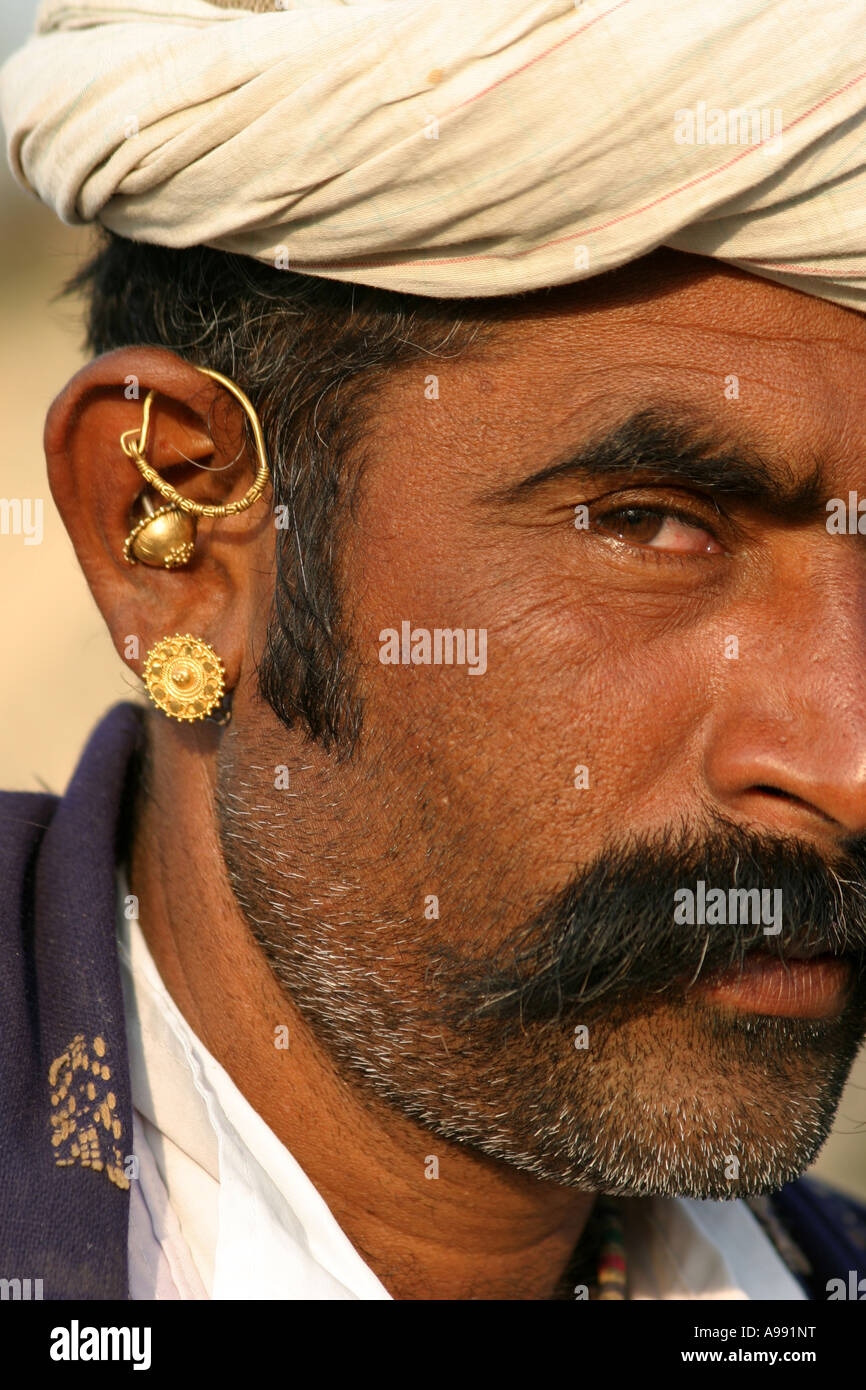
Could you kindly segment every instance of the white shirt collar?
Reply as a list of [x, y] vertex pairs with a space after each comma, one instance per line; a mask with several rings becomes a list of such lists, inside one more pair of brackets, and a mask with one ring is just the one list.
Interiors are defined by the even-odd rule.
[[[349, 1241], [323, 1199], [292, 1155], [246, 1100], [229, 1076], [194, 1034], [162, 984], [137, 921], [124, 921], [119, 948], [127, 1007], [127, 1026], [134, 1109], [200, 1170], [203, 1196], [213, 1159], [202, 1139], [208, 1123], [216, 1143], [218, 1185], [218, 1216], [210, 1231], [213, 1273], [209, 1296], [220, 1299], [390, 1299], [389, 1294]], [[184, 1225], [182, 1210], [177, 1213], [182, 1230]], [[196, 1197], [187, 1184], [188, 1200]], [[175, 1193], [167, 1193], [176, 1209]]]

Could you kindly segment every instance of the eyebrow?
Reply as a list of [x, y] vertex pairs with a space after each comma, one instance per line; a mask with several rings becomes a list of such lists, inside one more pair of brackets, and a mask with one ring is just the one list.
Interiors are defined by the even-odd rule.
[[562, 479], [590, 479], [642, 475], [697, 486], [711, 493], [722, 494], [793, 520], [808, 519], [824, 510], [826, 487], [820, 465], [813, 459], [804, 471], [794, 468], [789, 458], [770, 458], [750, 445], [721, 440], [714, 427], [702, 419], [683, 413], [667, 413], [653, 407], [635, 412], [618, 425], [521, 480], [488, 494], [487, 500], [506, 504], [519, 502], [544, 485]]

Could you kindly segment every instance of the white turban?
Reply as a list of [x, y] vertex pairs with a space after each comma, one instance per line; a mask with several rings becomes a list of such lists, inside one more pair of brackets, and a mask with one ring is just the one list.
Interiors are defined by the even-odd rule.
[[40, 10], [37, 35], [2, 69], [0, 104], [15, 173], [69, 224], [96, 220], [130, 238], [172, 247], [206, 244], [314, 275], [443, 297], [511, 293], [578, 280], [625, 263], [661, 245], [710, 256], [854, 308], [866, 309], [866, 9], [862, 0], [466, 0], [273, 0], [272, 12], [253, 13], [197, 0], [48, 0]]

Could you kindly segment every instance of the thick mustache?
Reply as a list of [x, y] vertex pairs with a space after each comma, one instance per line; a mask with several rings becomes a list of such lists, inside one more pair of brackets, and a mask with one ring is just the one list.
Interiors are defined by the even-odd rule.
[[[832, 863], [811, 846], [719, 822], [701, 837], [682, 827], [612, 845], [579, 872], [561, 892], [522, 926], [486, 963], [474, 963], [473, 982], [464, 993], [462, 1019], [539, 1021], [559, 1017], [564, 1009], [687, 988], [701, 976], [738, 965], [748, 951], [760, 949], [779, 956], [807, 951], [866, 957], [866, 837], [848, 841]], [[703, 882], [708, 888], [781, 892], [781, 929], [771, 936], [764, 932], [765, 919], [690, 925], [674, 920], [675, 894]]]

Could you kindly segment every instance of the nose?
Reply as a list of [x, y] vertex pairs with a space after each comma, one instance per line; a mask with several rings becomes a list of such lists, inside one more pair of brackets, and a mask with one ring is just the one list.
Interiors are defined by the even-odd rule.
[[772, 832], [810, 835], [829, 844], [866, 833], [866, 635], [859, 603], [840, 602], [838, 589], [832, 605], [811, 606], [811, 619], [796, 601], [788, 606], [788, 617], [744, 631], [737, 660], [727, 661], [713, 705], [709, 734], [704, 746], [704, 777], [712, 802], [730, 818], [763, 827]]

